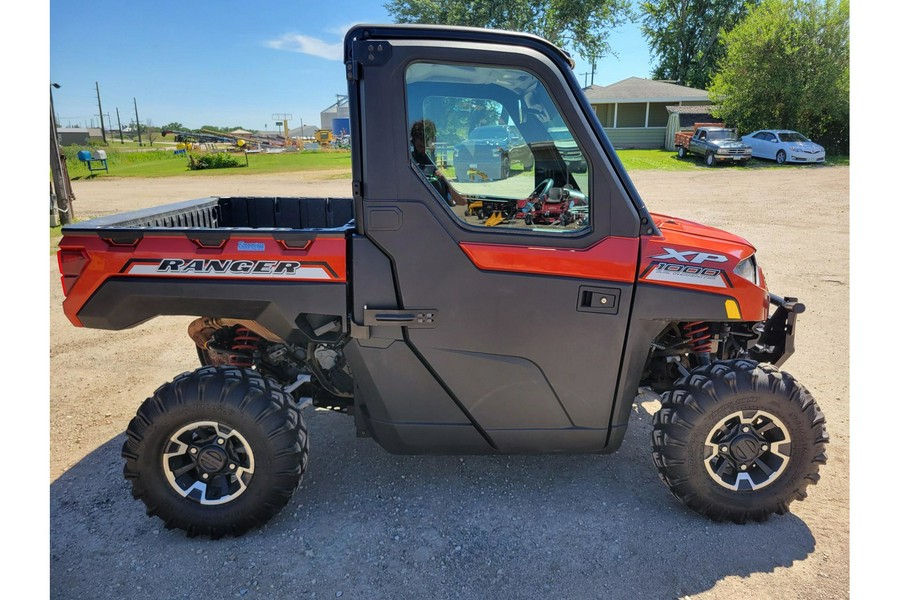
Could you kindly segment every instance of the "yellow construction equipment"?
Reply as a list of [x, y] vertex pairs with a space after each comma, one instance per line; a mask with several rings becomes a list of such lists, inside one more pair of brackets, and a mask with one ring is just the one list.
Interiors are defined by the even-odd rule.
[[334, 140], [334, 136], [332, 131], [327, 129], [318, 129], [315, 134], [315, 139], [321, 146], [326, 147], [332, 144]]

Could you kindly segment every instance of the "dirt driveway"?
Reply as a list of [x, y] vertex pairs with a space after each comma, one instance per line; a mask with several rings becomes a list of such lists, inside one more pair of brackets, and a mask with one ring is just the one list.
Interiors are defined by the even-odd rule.
[[[122, 433], [141, 401], [174, 375], [196, 367], [196, 356], [185, 330], [191, 318], [160, 318], [123, 332], [76, 329], [63, 317], [55, 256], [50, 256], [50, 595], [56, 599], [191, 598], [585, 598], [824, 599], [849, 597], [849, 168], [841, 167], [768, 169], [719, 168], [692, 172], [633, 172], [632, 178], [651, 210], [723, 227], [754, 242], [772, 292], [799, 297], [809, 307], [799, 320], [798, 351], [784, 367], [812, 391], [826, 414], [831, 441], [820, 484], [788, 515], [745, 526], [712, 523], [678, 505], [658, 479], [649, 453], [651, 402], [638, 401], [623, 447], [613, 456], [403, 457], [388, 454], [370, 440], [356, 440], [352, 423], [344, 415], [306, 411], [312, 446], [309, 471], [290, 504], [265, 527], [233, 540], [190, 539], [146, 516], [122, 477]], [[324, 174], [272, 176], [215, 176], [144, 180], [105, 178], [74, 183], [77, 215], [83, 218], [209, 195], [350, 195], [349, 181]]]

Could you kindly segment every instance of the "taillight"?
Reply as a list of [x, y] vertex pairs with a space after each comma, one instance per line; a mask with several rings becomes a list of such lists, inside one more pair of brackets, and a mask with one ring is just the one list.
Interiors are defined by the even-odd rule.
[[60, 249], [57, 256], [58, 260], [59, 270], [62, 276], [61, 281], [64, 295], [67, 295], [90, 260], [88, 254], [82, 249]]

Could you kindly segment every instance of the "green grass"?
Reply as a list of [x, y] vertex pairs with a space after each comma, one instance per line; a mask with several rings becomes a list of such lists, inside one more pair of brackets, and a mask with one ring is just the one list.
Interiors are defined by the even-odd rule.
[[[206, 169], [192, 172], [188, 166], [188, 158], [184, 155], [175, 155], [172, 149], [162, 149], [138, 152], [117, 150], [112, 147], [106, 149], [108, 159], [109, 173], [102, 171], [91, 174], [86, 165], [77, 159], [77, 153], [81, 148], [71, 146], [64, 149], [66, 156], [70, 178], [74, 180], [100, 178], [109, 176], [153, 178], [175, 176], [193, 176], [257, 174], [280, 173], [317, 170], [346, 171], [348, 177], [351, 164], [349, 151], [309, 152], [295, 152], [279, 154], [248, 154], [247, 159], [247, 166], [221, 169]], [[244, 154], [235, 154], [242, 164], [244, 164]]]
[[695, 169], [704, 166], [700, 160], [679, 160], [675, 153], [660, 149], [644, 150], [640, 149], [632, 150], [618, 150], [617, 153], [627, 171], [642, 170], [661, 170], [682, 171]]
[[[137, 151], [136, 145], [123, 148], [113, 144], [106, 148], [110, 173], [96, 172], [91, 174], [85, 164], [77, 160], [77, 152], [83, 148], [72, 146], [64, 148], [71, 179], [75, 180], [108, 177], [142, 177], [151, 178], [175, 176], [203, 177], [213, 175], [269, 174], [322, 170], [335, 171], [328, 178], [335, 179], [348, 178], [351, 166], [350, 151], [299, 152], [276, 154], [248, 154], [248, 166], [220, 169], [210, 169], [191, 171], [188, 167], [188, 159], [183, 155], [175, 155], [171, 147], [147, 149], [146, 142], [143, 151]], [[628, 171], [652, 170], [679, 171], [702, 170], [707, 168], [698, 157], [678, 159], [675, 153], [660, 149], [647, 150], [618, 150], [618, 155]], [[742, 168], [810, 168], [810, 165], [777, 165], [771, 161], [753, 159]], [[828, 156], [826, 165], [849, 166], [849, 156], [845, 155]], [[449, 177], [453, 178], [453, 167], [444, 170]], [[243, 165], [243, 155], [237, 154], [238, 157]]]
[[[707, 169], [700, 157], [690, 155], [684, 159], [678, 159], [676, 154], [663, 149], [644, 150], [637, 149], [633, 150], [618, 150], [617, 153], [627, 171], [648, 170], [662, 170], [681, 171], [699, 169]], [[747, 164], [740, 167], [749, 169], [764, 168], [809, 168], [815, 166], [799, 164], [778, 165], [773, 161], [757, 159], [751, 159]], [[836, 166], [849, 166], [849, 156], [845, 155], [827, 156], [825, 165]], [[729, 166], [721, 163], [721, 167]]]

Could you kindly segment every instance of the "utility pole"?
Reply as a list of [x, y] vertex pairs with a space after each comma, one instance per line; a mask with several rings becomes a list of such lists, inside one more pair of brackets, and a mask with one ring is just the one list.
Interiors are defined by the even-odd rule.
[[119, 130], [120, 138], [120, 142], [123, 146], [124, 145], [124, 141], [121, 123], [118, 106], [116, 109], [118, 126]]
[[142, 147], [142, 140], [140, 130], [140, 125], [137, 108], [136, 99], [134, 97], [134, 101], [135, 117], [138, 134], [139, 143], [139, 147]]
[[50, 83], [50, 163], [54, 189], [56, 197], [56, 207], [60, 223], [65, 225], [74, 222], [74, 213], [71, 203], [72, 197], [68, 180], [68, 175], [64, 163], [64, 158], [60, 152], [55, 111], [52, 88], [60, 88], [60, 84]]
[[99, 115], [100, 117], [101, 132], [103, 140], [104, 145], [108, 145], [106, 137], [105, 126], [103, 116], [102, 105], [100, 99], [99, 86], [98, 82], [95, 82], [95, 86], [97, 95]]
[[588, 87], [587, 78], [588, 74], [590, 74], [590, 85], [593, 86], [594, 84], [594, 78], [596, 70], [596, 62], [597, 62], [596, 58], [591, 58], [591, 72], [585, 72], [581, 74], [585, 77], [585, 83], [584, 87], [586, 88]]

